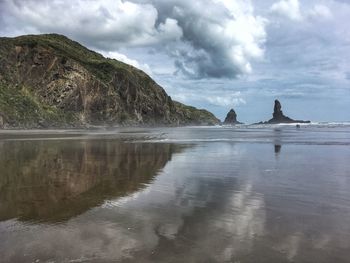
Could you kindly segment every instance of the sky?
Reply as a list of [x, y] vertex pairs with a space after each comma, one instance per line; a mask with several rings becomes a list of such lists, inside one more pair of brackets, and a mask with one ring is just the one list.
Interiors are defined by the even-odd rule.
[[222, 120], [231, 108], [235, 109], [239, 120], [248, 123], [271, 119], [274, 99], [279, 99], [285, 114], [292, 118], [316, 121], [350, 121], [350, 0], [149, 0], [12, 0], [0, 0], [0, 36], [11, 37], [26, 34], [55, 33], [63, 34], [104, 55], [130, 64], [143, 70], [159, 83], [173, 99], [191, 105], [209, 110]]

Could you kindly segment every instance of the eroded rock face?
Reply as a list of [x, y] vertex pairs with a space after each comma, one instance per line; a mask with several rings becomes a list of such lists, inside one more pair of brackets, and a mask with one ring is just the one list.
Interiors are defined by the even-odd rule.
[[264, 122], [269, 124], [282, 123], [310, 123], [310, 121], [296, 120], [290, 118], [284, 115], [282, 110], [282, 106], [280, 102], [276, 98], [274, 105], [274, 107], [273, 118], [266, 122]]
[[175, 103], [159, 85], [143, 72], [131, 66], [115, 60], [107, 59], [100, 55], [63, 36], [52, 34], [48, 35], [24, 36], [14, 38], [0, 38], [0, 85], [2, 92], [0, 96], [0, 112], [6, 120], [11, 120], [8, 126], [17, 127], [35, 127], [101, 125], [172, 125], [201, 124], [216, 124], [220, 122], [214, 115], [207, 111], [189, 107], [180, 103]]
[[273, 118], [277, 120], [280, 119], [286, 118], [283, 114], [283, 113], [281, 109], [282, 107], [279, 101], [277, 100], [275, 100], [274, 108], [273, 117]]
[[3, 128], [4, 126], [4, 120], [2, 116], [0, 114], [0, 128]]
[[237, 121], [237, 115], [235, 111], [233, 110], [235, 109], [231, 109], [228, 113], [225, 119], [223, 124], [228, 125], [242, 124], [240, 123], [242, 122]]

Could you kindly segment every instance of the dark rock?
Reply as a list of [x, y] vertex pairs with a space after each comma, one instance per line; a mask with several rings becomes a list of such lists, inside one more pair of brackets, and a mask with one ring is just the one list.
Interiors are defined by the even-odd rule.
[[234, 110], [235, 109], [231, 109], [228, 113], [225, 119], [223, 124], [228, 125], [242, 124], [241, 122], [237, 121], [237, 115]]
[[279, 101], [277, 100], [275, 100], [274, 109], [273, 116], [274, 120], [275, 118], [276, 120], [285, 118], [281, 109], [282, 107]]
[[277, 144], [275, 144], [274, 147], [274, 151], [277, 155], [278, 154], [281, 152], [281, 145]]
[[290, 118], [284, 115], [282, 109], [281, 103], [277, 100], [275, 100], [273, 116], [273, 118], [266, 122], [262, 122], [265, 124], [269, 124], [284, 123], [310, 123], [310, 121], [296, 120]]

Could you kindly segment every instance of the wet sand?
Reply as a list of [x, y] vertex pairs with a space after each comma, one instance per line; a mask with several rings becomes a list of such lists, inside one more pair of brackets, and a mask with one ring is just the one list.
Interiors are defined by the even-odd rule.
[[130, 129], [87, 131], [19, 131], [0, 131], [0, 262], [257, 262], [350, 262], [350, 128], [346, 126], [307, 126], [300, 129], [290, 126], [246, 127], [237, 128], [222, 127], [212, 128], [174, 128]]

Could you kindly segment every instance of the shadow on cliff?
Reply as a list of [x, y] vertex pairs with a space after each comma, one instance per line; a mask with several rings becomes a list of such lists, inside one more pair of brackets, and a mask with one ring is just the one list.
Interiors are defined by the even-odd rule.
[[60, 141], [14, 141], [0, 142], [0, 166], [2, 170], [0, 176], [0, 221], [16, 218], [27, 221], [58, 222], [65, 221], [101, 204], [106, 200], [126, 196], [142, 189], [154, 179], [162, 168], [170, 161], [173, 154], [183, 151], [185, 146], [169, 144], [125, 143], [115, 140], [97, 140], [77, 141], [64, 140]]

